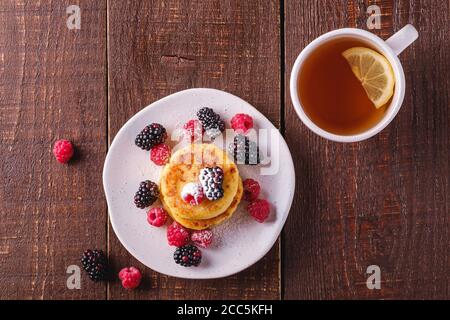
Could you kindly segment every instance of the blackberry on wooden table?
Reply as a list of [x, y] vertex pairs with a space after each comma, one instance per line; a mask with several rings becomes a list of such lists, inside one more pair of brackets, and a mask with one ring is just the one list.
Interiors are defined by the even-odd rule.
[[139, 188], [134, 197], [134, 202], [137, 207], [142, 209], [147, 207], [151, 205], [158, 199], [159, 195], [159, 190], [157, 184], [149, 180], [148, 180], [141, 182]]
[[105, 280], [107, 276], [108, 270], [108, 264], [107, 259], [103, 251], [95, 249], [93, 250], [88, 249], [84, 252], [82, 256], [81, 261], [83, 268], [88, 274], [91, 280], [96, 282], [98, 281]]

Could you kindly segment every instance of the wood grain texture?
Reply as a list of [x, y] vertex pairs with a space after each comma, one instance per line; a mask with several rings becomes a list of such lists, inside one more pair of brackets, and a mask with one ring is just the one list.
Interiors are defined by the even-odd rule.
[[[302, 2], [287, 0], [285, 4], [286, 80], [288, 84], [292, 65], [299, 52], [317, 36], [340, 27], [356, 27], [366, 29], [366, 7], [371, 4], [380, 5], [382, 12], [382, 29], [374, 31], [384, 39], [409, 22], [419, 30], [420, 39], [401, 55], [407, 86], [405, 100], [397, 118], [382, 133], [367, 141], [351, 144], [340, 144], [326, 141], [310, 132], [295, 115], [287, 86], [285, 93], [286, 136], [296, 163], [297, 185], [295, 201], [285, 228], [282, 245], [282, 264], [285, 299], [380, 299], [440, 299], [450, 299], [450, 240], [449, 227], [450, 217], [449, 160], [450, 140], [449, 88], [450, 74], [449, 1], [333, 1], [319, 0]], [[366, 286], [366, 267], [373, 264], [381, 266], [382, 290], [368, 290]]]
[[[131, 1], [109, 0], [109, 26], [108, 31], [109, 99], [110, 139], [114, 136], [127, 119], [144, 107], [165, 96], [180, 90], [197, 87], [208, 87], [221, 89], [240, 96], [255, 106], [278, 126], [280, 118], [280, 88], [279, 5], [278, 1], [144, 1]], [[279, 261], [278, 245], [260, 262], [242, 273], [225, 279], [206, 281], [193, 281], [171, 278], [155, 273], [139, 264], [125, 251], [110, 228], [109, 252], [116, 271], [123, 265], [137, 265], [142, 267], [146, 283], [138, 290], [131, 292], [122, 290], [118, 282], [111, 284], [108, 295], [112, 299], [234, 299], [278, 299], [280, 294]]]
[[[450, 226], [449, 106], [450, 102], [450, 5], [448, 0], [322, 0], [206, 1], [38, 0], [1, 0], [0, 8], [0, 177], [4, 182], [0, 187], [0, 299], [278, 299], [281, 294], [287, 299], [426, 299], [450, 299]], [[297, 181], [294, 203], [283, 233], [281, 269], [279, 243], [260, 262], [240, 274], [220, 280], [192, 281], [162, 276], [139, 264], [124, 250], [107, 221], [106, 207], [101, 184], [101, 169], [108, 144], [128, 118], [147, 105], [171, 93], [193, 87], [213, 87], [233, 93], [247, 100], [283, 129], [295, 162]], [[382, 29], [372, 31], [385, 39], [409, 22], [419, 30], [420, 38], [400, 56], [406, 76], [407, 90], [403, 106], [394, 122], [380, 134], [365, 142], [344, 145], [326, 141], [307, 130], [294, 113], [288, 90], [290, 70], [299, 52], [317, 36], [340, 27], [366, 28], [366, 7], [378, 4], [382, 11]], [[124, 291], [118, 281], [93, 284], [83, 273], [81, 290], [68, 290], [66, 268], [79, 262], [81, 252], [88, 247], [108, 249], [114, 272], [126, 265], [138, 265], [144, 272], [144, 284], [136, 291]], [[53, 142], [60, 138], [70, 138], [77, 147], [77, 158], [68, 165], [57, 164], [51, 152]], [[381, 266], [382, 291], [366, 289], [366, 267], [372, 264]], [[78, 3], [82, 16], [81, 30], [67, 30], [66, 7]], [[284, 76], [285, 90], [280, 98], [280, 76]], [[285, 52], [280, 52], [280, 41], [283, 36]], [[280, 4], [285, 16], [280, 17]]]
[[[84, 249], [91, 246], [104, 248], [106, 244], [106, 208], [101, 187], [101, 171], [91, 168], [101, 168], [106, 150], [106, 72], [105, 68], [106, 20], [106, 1], [76, 1], [82, 9], [82, 30], [69, 30], [66, 26], [66, 9], [73, 1], [19, 1], [1, 0], [0, 5], [0, 150], [1, 157], [0, 176], [2, 183], [0, 187], [0, 299], [106, 299], [106, 284], [92, 284], [86, 276], [82, 276], [82, 290], [68, 290], [66, 286], [66, 268], [70, 265], [77, 264]], [[71, 139], [78, 148], [77, 158], [68, 165], [59, 165], [52, 155], [52, 144], [59, 138]]]

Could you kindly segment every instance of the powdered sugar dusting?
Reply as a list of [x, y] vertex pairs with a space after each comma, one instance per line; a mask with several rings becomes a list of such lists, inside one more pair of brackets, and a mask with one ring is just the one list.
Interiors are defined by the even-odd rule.
[[236, 235], [241, 233], [245, 233], [249, 226], [249, 224], [253, 224], [255, 223], [251, 217], [246, 213], [245, 206], [241, 203], [231, 218], [223, 223], [213, 228], [212, 230], [214, 234], [214, 242], [212, 247], [217, 248], [229, 245], [238, 246], [245, 246], [245, 243], [240, 243], [235, 239], [240, 239]]
[[210, 246], [213, 241], [213, 234], [211, 230], [205, 229], [207, 230], [197, 230], [192, 232], [191, 237], [191, 241], [192, 241], [197, 245], [203, 248], [206, 248]]

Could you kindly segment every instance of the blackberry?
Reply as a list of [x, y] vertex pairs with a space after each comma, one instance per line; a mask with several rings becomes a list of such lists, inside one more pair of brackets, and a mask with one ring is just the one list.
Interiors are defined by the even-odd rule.
[[204, 129], [212, 128], [212, 124], [216, 124], [220, 119], [220, 116], [214, 112], [213, 108], [204, 107], [197, 111], [197, 116], [200, 121], [201, 122]]
[[219, 115], [215, 113], [213, 109], [207, 107], [203, 107], [197, 112], [197, 116], [201, 123], [206, 135], [213, 139], [220, 135], [225, 129], [225, 122], [221, 119]]
[[153, 124], [148, 125], [137, 135], [135, 140], [135, 144], [142, 149], [148, 151], [156, 145], [163, 143], [167, 137], [167, 133], [165, 128], [161, 124], [155, 123], [151, 123]]
[[200, 181], [203, 188], [203, 191], [208, 200], [218, 200], [224, 196], [224, 191], [222, 187], [223, 180], [224, 176], [222, 168], [216, 166], [212, 168], [207, 167], [200, 170]]
[[98, 250], [96, 249], [92, 250], [88, 249], [83, 254], [81, 260], [82, 265], [84, 269], [88, 274], [91, 280], [96, 282], [98, 281], [105, 280], [107, 276], [108, 268], [107, 258], [106, 257], [102, 250]]
[[137, 207], [142, 209], [147, 207], [151, 205], [156, 201], [159, 196], [159, 190], [157, 184], [149, 180], [147, 180], [140, 183], [139, 189], [136, 193], [134, 197], [134, 202]]
[[186, 267], [197, 266], [201, 263], [202, 255], [201, 251], [195, 246], [193, 245], [187, 245], [180, 247], [176, 248], [176, 249], [173, 256], [176, 263], [181, 265], [182, 266]]
[[234, 160], [237, 164], [256, 165], [260, 163], [262, 159], [261, 154], [260, 156], [259, 148], [256, 142], [252, 141], [246, 136], [238, 134], [240, 135], [235, 136], [233, 143], [230, 144], [229, 148], [229, 152], [232, 156]]

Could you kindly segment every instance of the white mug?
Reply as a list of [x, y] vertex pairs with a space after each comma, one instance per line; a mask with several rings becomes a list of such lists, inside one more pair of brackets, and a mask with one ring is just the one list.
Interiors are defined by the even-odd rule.
[[[333, 141], [340, 142], [356, 142], [365, 140], [375, 135], [385, 128], [394, 118], [398, 112], [403, 102], [405, 91], [405, 78], [402, 66], [397, 56], [418, 38], [418, 31], [411, 25], [407, 25], [391, 37], [385, 41], [373, 34], [367, 31], [359, 29], [349, 28], [340, 29], [329, 32], [312, 41], [300, 54], [295, 61], [292, 71], [290, 81], [290, 90], [292, 102], [295, 109], [302, 122], [311, 130], [320, 136]], [[329, 132], [321, 128], [310, 119], [305, 112], [300, 99], [297, 86], [299, 74], [301, 73], [303, 64], [308, 56], [314, 53], [315, 49], [327, 42], [341, 37], [348, 38], [354, 38], [361, 40], [377, 50], [387, 58], [393, 69], [395, 77], [395, 88], [392, 100], [386, 111], [384, 117], [372, 127], [363, 132], [351, 135], [340, 135]]]

